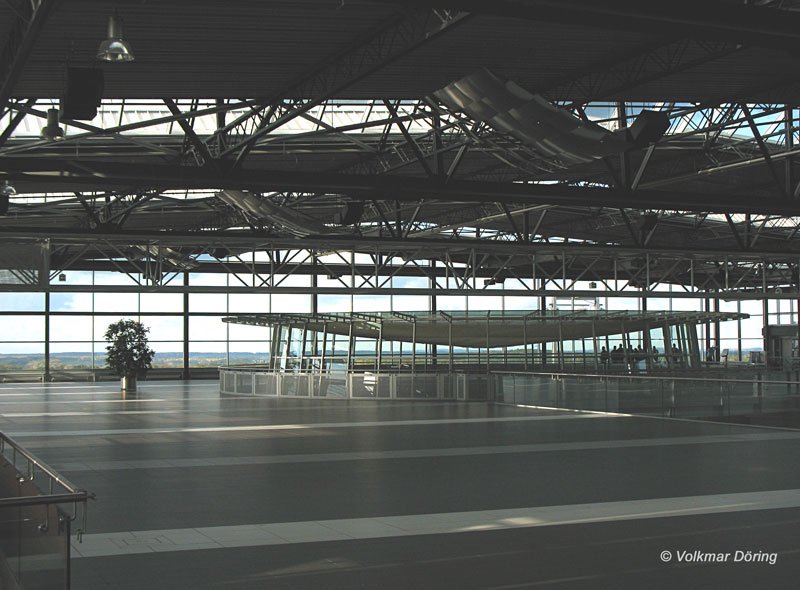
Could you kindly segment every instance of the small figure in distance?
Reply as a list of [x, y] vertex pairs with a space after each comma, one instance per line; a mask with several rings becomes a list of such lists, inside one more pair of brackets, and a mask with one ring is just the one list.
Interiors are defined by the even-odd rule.
[[680, 364], [681, 362], [681, 349], [674, 344], [673, 343], [671, 353], [672, 351], [672, 356], [673, 364], [676, 366]]
[[619, 356], [620, 357], [619, 351], [616, 345], [615, 345], [611, 351], [610, 354], [610, 366], [613, 368], [616, 364], [620, 362]]

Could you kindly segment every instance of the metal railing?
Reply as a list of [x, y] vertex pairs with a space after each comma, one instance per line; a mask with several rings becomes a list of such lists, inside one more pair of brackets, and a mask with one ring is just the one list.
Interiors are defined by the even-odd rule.
[[344, 399], [399, 399], [410, 400], [429, 399], [497, 402], [581, 410], [687, 418], [732, 418], [800, 411], [800, 380], [780, 379], [782, 375], [795, 377], [794, 373], [738, 369], [733, 371], [717, 369], [650, 374], [581, 373], [499, 370], [476, 372], [425, 372], [409, 373], [360, 371], [300, 372], [273, 371], [265, 366], [220, 366], [220, 391], [224, 394], [251, 396]]
[[[76, 532], [79, 540], [86, 528], [87, 500], [95, 496], [76, 486], [5, 434], [0, 433], [0, 589], [17, 590], [70, 589], [70, 546], [72, 523], [79, 520], [80, 525]], [[63, 509], [71, 504], [71, 510]]]
[[466, 401], [486, 401], [489, 389], [487, 373], [375, 373], [367, 371], [348, 371], [321, 373], [280, 372], [254, 366], [220, 367], [220, 392], [224, 394], [253, 396], [343, 399], [456, 399]]
[[800, 381], [779, 379], [790, 374], [764, 371], [711, 369], [699, 371], [689, 370], [651, 373], [575, 373], [540, 371], [493, 370], [489, 372], [464, 370], [452, 373], [437, 371], [401, 372], [376, 372], [360, 370], [300, 371], [274, 371], [265, 366], [247, 365], [220, 367], [220, 391], [224, 394], [255, 396], [345, 399], [410, 399], [494, 400], [500, 402], [574, 409], [666, 416], [701, 417], [720, 417], [743, 416], [800, 409]]
[[491, 397], [498, 402], [571, 409], [679, 417], [704, 418], [740, 416], [800, 410], [800, 381], [766, 380], [762, 374], [755, 374], [749, 379], [728, 379], [681, 376], [623, 375], [511, 372], [492, 372]]
[[[726, 356], [723, 361], [710, 360], [692, 364], [687, 352], [667, 353], [662, 352], [654, 353], [641, 350], [624, 351], [604, 356], [598, 351], [559, 351], [551, 348], [546, 350], [490, 350], [456, 351], [451, 354], [445, 351], [390, 352], [386, 351], [379, 355], [360, 352], [349, 356], [342, 352], [319, 355], [282, 355], [273, 357], [272, 362], [260, 365], [264, 369], [298, 373], [337, 370], [353, 370], [387, 372], [455, 371], [462, 372], [466, 370], [504, 367], [514, 371], [581, 373], [614, 373], [625, 374], [641, 372], [656, 372], [661, 373], [690, 370], [727, 369], [729, 364]], [[730, 365], [754, 369], [765, 368], [764, 363], [743, 363], [730, 361]], [[772, 363], [770, 369], [780, 369], [782, 365]]]

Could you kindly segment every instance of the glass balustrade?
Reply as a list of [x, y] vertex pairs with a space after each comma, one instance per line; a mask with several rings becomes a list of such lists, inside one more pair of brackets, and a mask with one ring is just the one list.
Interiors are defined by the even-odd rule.
[[78, 535], [85, 531], [86, 503], [91, 494], [79, 489], [8, 437], [0, 433], [0, 587], [4, 590], [57, 590], [70, 588], [70, 552], [73, 523], [80, 517]]
[[756, 374], [750, 379], [710, 379], [701, 377], [629, 376], [550, 373], [494, 372], [491, 377], [495, 401], [516, 404], [580, 410], [694, 418], [726, 417], [796, 410], [800, 409], [800, 382], [766, 380], [762, 374]]

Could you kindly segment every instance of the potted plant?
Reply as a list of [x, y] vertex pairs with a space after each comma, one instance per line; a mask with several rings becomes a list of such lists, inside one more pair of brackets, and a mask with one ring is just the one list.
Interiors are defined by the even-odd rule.
[[145, 374], [152, 366], [152, 362], [155, 352], [148, 345], [147, 334], [150, 330], [141, 323], [133, 320], [121, 320], [109, 325], [104, 335], [105, 340], [109, 343], [106, 349], [106, 363], [121, 379], [122, 391], [135, 392], [137, 377]]

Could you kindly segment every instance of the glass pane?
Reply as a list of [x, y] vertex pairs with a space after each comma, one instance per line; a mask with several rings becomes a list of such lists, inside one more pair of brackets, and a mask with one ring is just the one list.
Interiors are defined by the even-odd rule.
[[[757, 339], [762, 337], [763, 323], [762, 316], [749, 317], [751, 318], [741, 320], [742, 330], [741, 337], [749, 339]], [[736, 322], [725, 322], [726, 325], [734, 325], [735, 327]]]
[[102, 342], [104, 348], [106, 344], [104, 338], [104, 334], [107, 330], [109, 325], [110, 325], [121, 320], [131, 320], [138, 321], [138, 316], [110, 316], [98, 316], [95, 318], [94, 331], [94, 340]]
[[321, 312], [342, 312], [351, 311], [351, 296], [347, 295], [320, 295], [318, 298], [318, 310]]
[[50, 361], [51, 370], [65, 369], [66, 370], [73, 370], [89, 369], [93, 368], [92, 342], [81, 341], [83, 342], [64, 342], [55, 344], [51, 344], [50, 351], [51, 356]]
[[26, 315], [2, 315], [0, 318], [0, 337], [5, 341], [40, 341], [44, 340], [45, 326], [44, 316]]
[[430, 298], [427, 296], [416, 296], [404, 295], [402, 296], [394, 296], [392, 304], [395, 311], [424, 311], [430, 309]]
[[227, 313], [227, 295], [214, 293], [213, 294], [203, 293], [193, 293], [189, 295], [189, 308], [190, 312], [204, 312]]
[[[65, 285], [89, 285], [94, 284], [94, 277], [92, 271], [63, 271], [50, 281], [50, 284]], [[61, 280], [62, 274], [64, 278]]]
[[152, 366], [155, 368], [183, 368], [183, 344], [181, 340], [175, 342], [159, 342], [151, 343], [151, 347], [155, 350], [156, 353], [153, 359]]
[[190, 273], [189, 278], [190, 285], [195, 286], [227, 286], [227, 274], [203, 273]]
[[221, 321], [222, 316], [190, 316], [189, 321], [189, 335], [192, 340], [217, 340], [226, 341], [228, 332], [227, 333], [228, 324]]
[[503, 297], [499, 296], [469, 296], [467, 299], [467, 305], [469, 310], [500, 310], [503, 306]]
[[[515, 297], [509, 296], [504, 298], [504, 308], [508, 310], [535, 310], [539, 308], [540, 299], [537, 297], [529, 297], [525, 296]], [[438, 297], [437, 299], [437, 307], [438, 305]]]
[[175, 312], [179, 313], [183, 311], [183, 294], [179, 293], [142, 293], [140, 297], [141, 312]]
[[51, 311], [66, 311], [91, 312], [93, 308], [93, 296], [89, 293], [77, 293], [73, 294], [67, 293], [52, 293], [50, 296], [50, 307]]
[[280, 294], [272, 296], [272, 311], [275, 313], [311, 313], [311, 295], [286, 295]]
[[241, 314], [244, 313], [268, 313], [270, 309], [270, 296], [266, 294], [229, 294], [229, 309], [231, 313]]
[[[380, 311], [389, 311], [392, 307], [392, 298], [389, 296], [353, 296], [353, 310], [357, 312]], [[398, 297], [395, 297], [395, 304], [397, 301]], [[396, 307], [395, 307], [395, 309], [401, 309]]]
[[55, 315], [51, 315], [50, 322], [50, 337], [52, 342], [67, 341], [91, 341], [93, 338], [93, 316]]
[[0, 310], [7, 311], [44, 311], [44, 294], [40, 293], [0, 293]]
[[183, 339], [183, 316], [141, 316], [140, 320], [149, 330], [148, 337], [150, 341], [174, 341]]
[[95, 311], [100, 312], [108, 312], [137, 313], [139, 308], [139, 296], [135, 293], [95, 293]]
[[[137, 275], [130, 276], [124, 273], [108, 271], [96, 271], [94, 274], [94, 284], [99, 285], [137, 285], [138, 283], [135, 278]], [[71, 277], [68, 274], [68, 279]]]
[[462, 296], [437, 296], [437, 309], [442, 310], [454, 310], [461, 311], [466, 309], [466, 297]]
[[259, 341], [257, 342], [231, 342], [229, 346], [230, 353], [229, 354], [231, 364], [265, 364], [268, 362], [269, 348], [269, 342], [265, 341]]
[[189, 361], [190, 366], [195, 367], [215, 367], [228, 364], [228, 356], [226, 343], [214, 342], [192, 341], [189, 347], [190, 352]]

